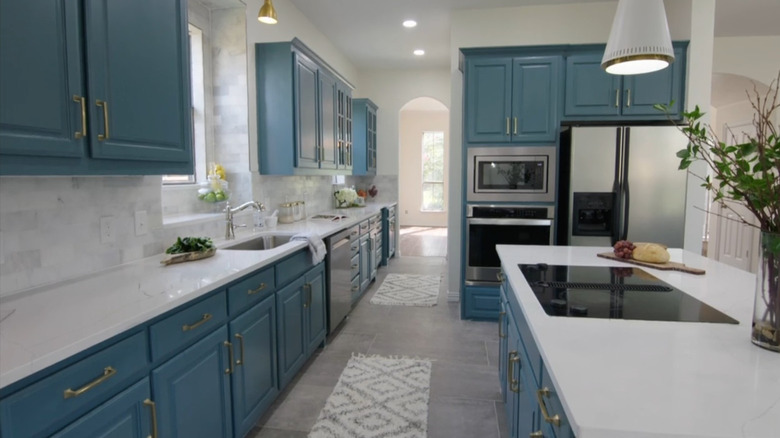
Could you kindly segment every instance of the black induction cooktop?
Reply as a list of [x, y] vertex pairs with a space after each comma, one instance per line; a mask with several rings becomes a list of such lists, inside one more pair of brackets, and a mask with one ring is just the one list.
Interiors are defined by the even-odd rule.
[[622, 267], [570, 266], [539, 264], [520, 264], [519, 266], [535, 295], [547, 314], [553, 316], [641, 320], [703, 322], [739, 324], [736, 320], [661, 280], [640, 268]]

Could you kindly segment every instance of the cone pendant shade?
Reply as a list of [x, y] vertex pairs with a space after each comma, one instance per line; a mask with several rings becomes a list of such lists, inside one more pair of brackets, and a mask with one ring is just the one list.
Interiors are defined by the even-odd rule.
[[265, 0], [263, 6], [260, 8], [258, 16], [258, 21], [268, 24], [277, 24], [277, 16], [271, 0]]
[[648, 73], [665, 68], [674, 61], [674, 57], [669, 30], [664, 7], [662, 0], [620, 0], [617, 9], [606, 48], [601, 65], [610, 74], [627, 75]]

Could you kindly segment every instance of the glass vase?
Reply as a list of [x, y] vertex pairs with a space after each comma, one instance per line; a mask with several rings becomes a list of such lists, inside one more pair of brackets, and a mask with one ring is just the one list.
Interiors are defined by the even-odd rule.
[[751, 337], [754, 344], [772, 351], [780, 352], [780, 233], [762, 232], [759, 247], [759, 264], [756, 278], [754, 312]]

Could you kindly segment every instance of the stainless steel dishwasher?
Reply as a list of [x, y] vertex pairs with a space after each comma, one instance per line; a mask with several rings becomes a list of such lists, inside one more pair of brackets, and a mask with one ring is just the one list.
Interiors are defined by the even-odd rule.
[[351, 262], [351, 229], [346, 229], [328, 238], [326, 243], [329, 259], [329, 333], [332, 333], [344, 319], [351, 310], [351, 283], [352, 273]]

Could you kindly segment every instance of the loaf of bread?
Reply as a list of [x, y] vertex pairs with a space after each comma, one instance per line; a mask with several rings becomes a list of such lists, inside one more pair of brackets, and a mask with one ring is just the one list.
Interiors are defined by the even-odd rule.
[[665, 263], [669, 261], [670, 255], [664, 246], [653, 243], [635, 243], [635, 248], [632, 254], [632, 258], [639, 261], [654, 263]]

